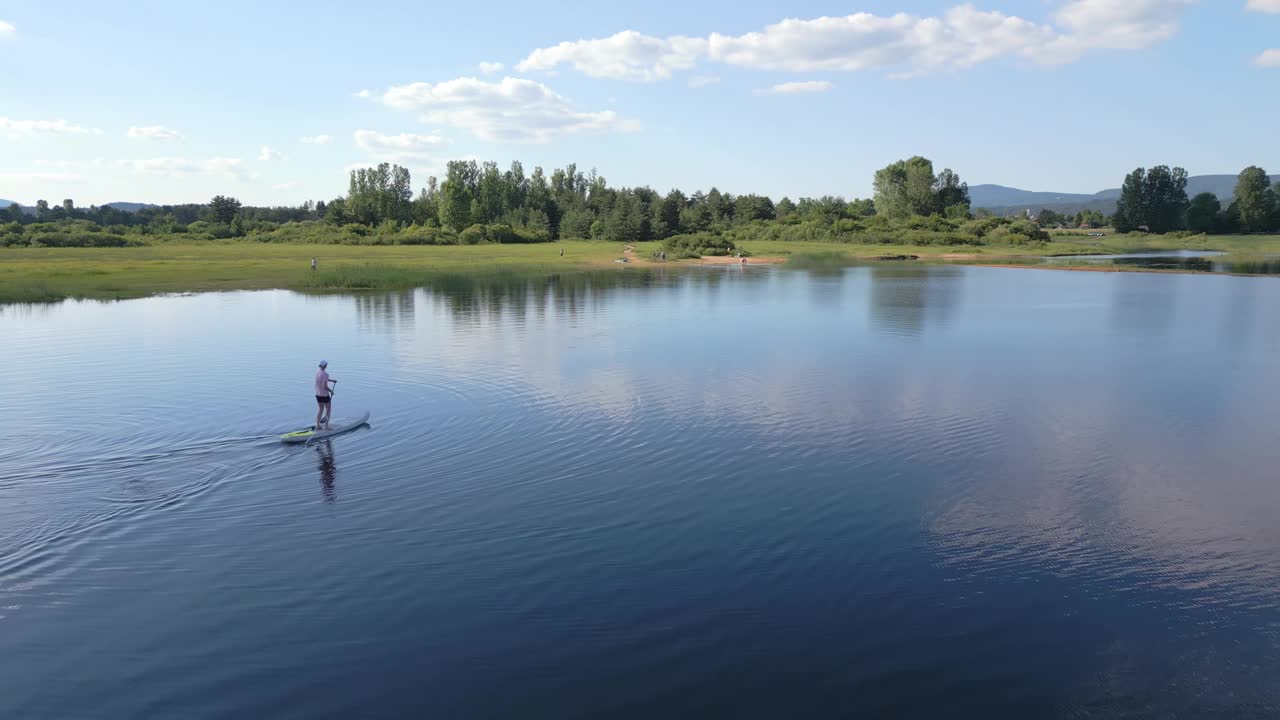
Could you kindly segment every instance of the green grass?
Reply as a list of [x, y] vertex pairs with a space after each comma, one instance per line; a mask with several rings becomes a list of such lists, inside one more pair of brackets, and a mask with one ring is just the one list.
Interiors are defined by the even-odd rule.
[[[497, 272], [558, 272], [608, 267], [623, 253], [621, 244], [606, 242], [571, 242], [524, 245], [431, 246], [368, 246], [267, 244], [247, 242], [170, 244], [122, 248], [0, 248], [0, 302], [45, 302], [68, 298], [121, 299], [168, 293], [247, 289], [292, 288], [311, 291], [408, 287], [437, 275]], [[636, 244], [636, 256], [646, 256], [658, 247], [657, 243]], [[320, 270], [312, 273], [309, 264], [312, 256], [319, 258]]]
[[1181, 238], [1169, 235], [1109, 235], [1099, 238], [1055, 236], [1050, 245], [1065, 251], [1059, 254], [1077, 254], [1082, 253], [1115, 254], [1147, 251], [1189, 249], [1194, 250], [1218, 250], [1234, 255], [1259, 257], [1269, 255], [1280, 255], [1280, 235], [1198, 235]]
[[[614, 242], [568, 241], [558, 243], [460, 246], [367, 246], [234, 242], [181, 243], [119, 248], [0, 248], [0, 303], [56, 301], [65, 298], [122, 299], [166, 293], [250, 289], [289, 288], [307, 291], [397, 289], [427, 285], [442, 277], [492, 273], [541, 274], [612, 267], [623, 246]], [[884, 255], [915, 255], [925, 262], [975, 262], [987, 264], [1035, 264], [1042, 256], [1185, 248], [1224, 250], [1232, 261], [1257, 260], [1280, 253], [1280, 235], [1263, 236], [1199, 236], [1187, 238], [1119, 236], [1099, 238], [1061, 236], [1038, 246], [913, 246], [803, 242], [745, 241], [741, 246], [754, 257], [821, 258], [820, 264], [869, 261]], [[634, 256], [640, 263], [659, 247], [659, 243], [637, 243]], [[308, 266], [313, 255], [319, 259], [320, 270], [313, 273]]]

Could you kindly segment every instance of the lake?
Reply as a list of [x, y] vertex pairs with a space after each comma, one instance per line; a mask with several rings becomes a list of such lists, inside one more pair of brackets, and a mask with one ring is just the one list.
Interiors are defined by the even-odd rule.
[[[1273, 278], [886, 265], [816, 271], [735, 266], [674, 273], [631, 268], [539, 280], [461, 278], [421, 291], [351, 296], [247, 292], [0, 308], [0, 650], [0, 716], [13, 718], [384, 717], [492, 718], [829, 717], [1017, 718], [1274, 717], [1280, 712], [1280, 486], [1276, 471], [1280, 448], [1280, 282]], [[338, 381], [334, 419], [372, 412], [370, 427], [312, 446], [282, 446], [276, 436], [314, 420], [312, 377], [321, 358]]]
[[1269, 256], [1220, 259], [1228, 254], [1221, 251], [1195, 250], [1176, 250], [1102, 255], [1051, 256], [1044, 259], [1042, 264], [1051, 265], [1100, 265], [1135, 270], [1222, 273], [1245, 275], [1280, 275], [1280, 256]]

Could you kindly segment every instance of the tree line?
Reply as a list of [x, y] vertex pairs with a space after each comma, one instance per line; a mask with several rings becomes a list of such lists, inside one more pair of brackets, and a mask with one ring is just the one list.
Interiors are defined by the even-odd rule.
[[1271, 186], [1270, 178], [1262, 167], [1250, 166], [1238, 175], [1232, 202], [1224, 208], [1221, 201], [1215, 194], [1206, 192], [1189, 199], [1186, 192], [1187, 172], [1179, 167], [1171, 168], [1161, 165], [1150, 169], [1138, 168], [1126, 176], [1112, 221], [1118, 232], [1140, 231], [1158, 233], [1186, 230], [1197, 233], [1248, 233], [1280, 231], [1280, 190]]
[[494, 162], [456, 161], [448, 163], [443, 179], [430, 177], [415, 195], [409, 170], [389, 163], [350, 171], [346, 195], [289, 207], [250, 207], [221, 194], [205, 204], [150, 206], [131, 212], [108, 206], [80, 208], [70, 198], [53, 207], [41, 199], [31, 213], [17, 206], [0, 210], [0, 244], [127, 244], [148, 235], [215, 239], [250, 237], [263, 241], [440, 244], [492, 242], [544, 242], [559, 239], [602, 239], [626, 242], [674, 239], [681, 250], [723, 250], [735, 241], [752, 239], [974, 245], [996, 242], [1019, 244], [1047, 240], [1043, 227], [1099, 227], [1111, 223], [1119, 231], [1267, 232], [1280, 230], [1280, 195], [1261, 168], [1249, 167], [1239, 175], [1235, 198], [1226, 208], [1209, 193], [1186, 198], [1187, 171], [1163, 166], [1136, 169], [1125, 178], [1114, 217], [1087, 210], [1068, 217], [1043, 209], [1035, 219], [995, 218], [982, 209], [973, 212], [967, 184], [951, 168], [936, 172], [931, 160], [918, 156], [890, 164], [874, 173], [872, 198], [847, 200], [837, 196], [777, 200], [758, 194], [733, 195], [715, 188], [689, 193], [674, 188], [664, 195], [648, 187], [612, 187], [596, 170], [584, 171], [574, 164], [546, 173], [540, 166], [527, 173], [518, 160], [504, 170]]
[[320, 221], [337, 227], [402, 228], [413, 225], [461, 233], [473, 226], [505, 225], [540, 240], [601, 238], [626, 242], [664, 239], [676, 235], [716, 231], [754, 222], [825, 223], [880, 215], [898, 220], [935, 214], [969, 218], [968, 187], [949, 169], [935, 176], [931, 161], [918, 157], [893, 164], [875, 174], [876, 198], [847, 200], [837, 196], [778, 200], [759, 194], [734, 195], [715, 188], [687, 193], [676, 188], [663, 195], [648, 187], [612, 187], [595, 169], [585, 172], [574, 163], [546, 174], [540, 166], [528, 174], [518, 160], [502, 171], [494, 162], [449, 161], [444, 179], [431, 178], [415, 197], [408, 169], [388, 163], [350, 171], [347, 194], [328, 201], [309, 201], [297, 207], [250, 207], [221, 194], [206, 204], [151, 206], [132, 212], [108, 206], [77, 207], [70, 198], [53, 207], [41, 199], [30, 213], [17, 206], [0, 210], [0, 221], [28, 224], [83, 220], [100, 226], [135, 230], [144, 234], [169, 234], [191, 230], [223, 236], [236, 236], [293, 222]]

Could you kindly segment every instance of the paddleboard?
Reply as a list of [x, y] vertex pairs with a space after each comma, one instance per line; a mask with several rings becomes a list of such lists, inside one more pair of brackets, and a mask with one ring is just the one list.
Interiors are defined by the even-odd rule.
[[366, 424], [370, 417], [370, 412], [365, 412], [363, 416], [356, 420], [340, 424], [330, 424], [330, 429], [317, 431], [314, 426], [284, 434], [280, 438], [283, 443], [302, 443], [331, 437], [345, 433], [358, 428]]

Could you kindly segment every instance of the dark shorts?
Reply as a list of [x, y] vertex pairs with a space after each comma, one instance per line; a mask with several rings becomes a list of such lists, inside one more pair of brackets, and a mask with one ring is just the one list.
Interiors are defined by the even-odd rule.
[[320, 396], [316, 395], [316, 400], [318, 403], [323, 405], [330, 404], [331, 398], [328, 396]]

